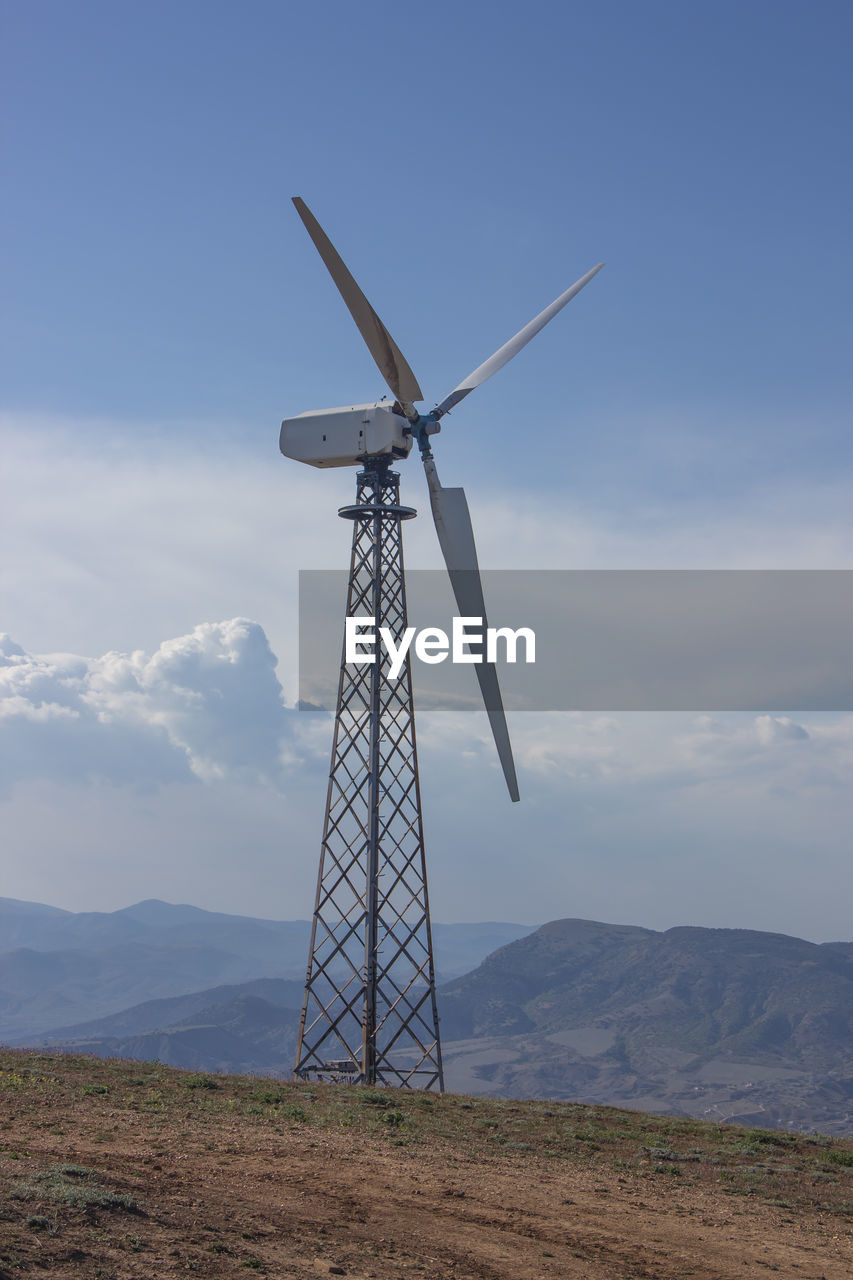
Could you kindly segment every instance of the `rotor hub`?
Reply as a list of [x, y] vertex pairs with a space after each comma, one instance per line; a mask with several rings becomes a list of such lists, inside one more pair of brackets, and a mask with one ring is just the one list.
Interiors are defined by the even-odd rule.
[[431, 456], [431, 449], [429, 437], [440, 432], [441, 428], [440, 422], [436, 414], [433, 412], [427, 415], [418, 415], [416, 420], [411, 423], [411, 432], [423, 457]]

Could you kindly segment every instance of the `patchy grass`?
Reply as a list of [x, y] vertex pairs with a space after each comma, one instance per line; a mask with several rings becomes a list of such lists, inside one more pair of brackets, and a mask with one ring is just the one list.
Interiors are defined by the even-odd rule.
[[[115, 1276], [143, 1274], [123, 1267], [122, 1256], [151, 1251], [150, 1223], [168, 1219], [161, 1162], [182, 1162], [191, 1179], [194, 1160], [204, 1158], [221, 1168], [224, 1181], [238, 1174], [246, 1151], [285, 1152], [287, 1142], [300, 1142], [304, 1151], [316, 1148], [321, 1181], [325, 1150], [341, 1140], [394, 1157], [397, 1147], [452, 1169], [464, 1162], [511, 1161], [521, 1184], [545, 1177], [601, 1179], [637, 1195], [680, 1196], [694, 1187], [731, 1207], [730, 1195], [771, 1211], [832, 1219], [842, 1232], [853, 1208], [853, 1140], [752, 1128], [569, 1103], [491, 1099], [184, 1072], [157, 1064], [0, 1050], [0, 1228], [13, 1227], [19, 1256], [52, 1240], [86, 1250], [87, 1233], [108, 1233], [114, 1252], [109, 1264]], [[180, 1267], [203, 1274], [231, 1275], [203, 1269], [225, 1264], [234, 1271], [265, 1270], [264, 1233], [230, 1234], [221, 1222], [201, 1220], [194, 1252], [180, 1252]], [[0, 1272], [19, 1273], [9, 1254], [0, 1249]], [[127, 1233], [128, 1214], [136, 1214], [135, 1236]]]
[[101, 1183], [99, 1173], [93, 1169], [73, 1164], [61, 1164], [33, 1174], [30, 1180], [16, 1179], [9, 1192], [9, 1199], [16, 1200], [45, 1202], [77, 1208], [95, 1207], [136, 1212], [139, 1207], [133, 1196], [128, 1193], [117, 1192]]
[[153, 1136], [189, 1123], [209, 1130], [215, 1148], [216, 1124], [221, 1117], [239, 1118], [245, 1125], [274, 1130], [298, 1126], [351, 1129], [391, 1140], [404, 1134], [472, 1152], [507, 1149], [523, 1160], [525, 1152], [559, 1162], [600, 1164], [631, 1171], [637, 1176], [712, 1182], [792, 1203], [847, 1206], [853, 1197], [853, 1141], [647, 1114], [605, 1107], [427, 1094], [402, 1090], [266, 1080], [185, 1072], [154, 1064], [0, 1051], [0, 1089], [11, 1092], [27, 1111], [75, 1086], [85, 1094], [93, 1121], [92, 1135], [102, 1142], [110, 1135], [102, 1120], [103, 1112], [138, 1112], [149, 1122]]

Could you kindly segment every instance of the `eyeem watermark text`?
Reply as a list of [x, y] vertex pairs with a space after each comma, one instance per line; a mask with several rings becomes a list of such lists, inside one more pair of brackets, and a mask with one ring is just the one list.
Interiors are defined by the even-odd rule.
[[[443, 663], [449, 656], [453, 663], [464, 664], [495, 663], [500, 659], [509, 663], [517, 663], [519, 640], [523, 642], [524, 662], [535, 663], [535, 633], [531, 628], [483, 627], [483, 617], [453, 617], [450, 637], [443, 629], [406, 627], [398, 642], [392, 629], [384, 626], [378, 628], [379, 641], [390, 659], [389, 678], [396, 680], [402, 672], [408, 654], [413, 645], [416, 657], [428, 665]], [[345, 662], [370, 665], [380, 659], [377, 643], [377, 629], [372, 619], [347, 616], [345, 626]]]

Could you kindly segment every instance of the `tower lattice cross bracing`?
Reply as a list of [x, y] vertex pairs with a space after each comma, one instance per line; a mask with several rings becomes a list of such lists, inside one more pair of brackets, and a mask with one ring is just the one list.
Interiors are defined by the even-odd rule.
[[[374, 663], [347, 663], [342, 652], [333, 745], [309, 960], [295, 1071], [299, 1077], [442, 1089], [443, 1082], [428, 901], [411, 677], [408, 658], [397, 680], [390, 679], [388, 655], [380, 650]], [[368, 463], [357, 477], [357, 502], [339, 513], [354, 522], [346, 614], [390, 629], [398, 643], [407, 623], [401, 523], [416, 512], [399, 504], [399, 476], [381, 460]]]

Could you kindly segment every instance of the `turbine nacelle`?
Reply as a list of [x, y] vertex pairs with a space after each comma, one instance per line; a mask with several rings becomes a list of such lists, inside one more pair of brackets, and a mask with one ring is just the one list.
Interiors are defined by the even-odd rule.
[[363, 465], [367, 457], [384, 456], [393, 461], [405, 460], [413, 446], [413, 437], [409, 421], [399, 412], [395, 412], [391, 403], [386, 402], [310, 411], [282, 421], [280, 433], [280, 450], [286, 457], [320, 468], [327, 468]]

